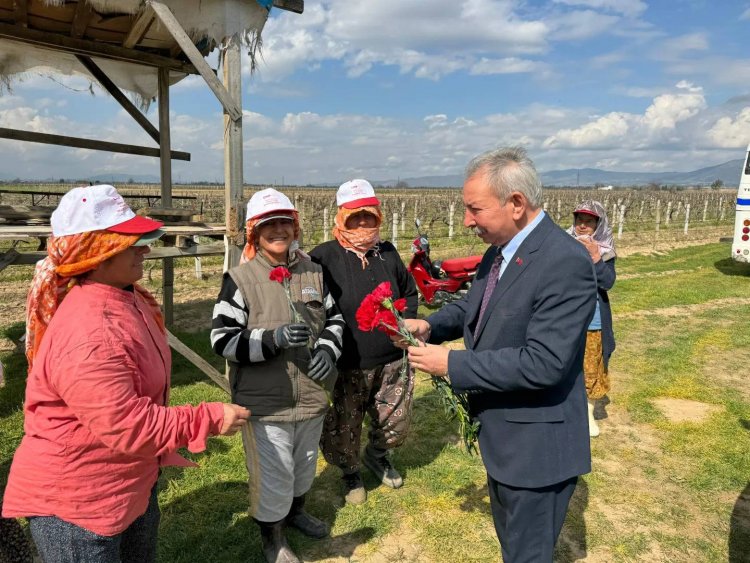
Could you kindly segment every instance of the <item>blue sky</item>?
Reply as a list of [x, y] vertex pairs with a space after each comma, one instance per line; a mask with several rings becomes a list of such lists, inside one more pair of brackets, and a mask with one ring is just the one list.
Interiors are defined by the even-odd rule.
[[[666, 0], [464, 0], [306, 0], [304, 15], [273, 10], [263, 32], [263, 58], [252, 77], [246, 56], [243, 84], [245, 182], [250, 183], [340, 183], [355, 176], [378, 180], [459, 173], [474, 154], [498, 146], [518, 143], [527, 147], [539, 170], [591, 167], [622, 171], [687, 171], [743, 157], [750, 138], [750, 58], [745, 39], [750, 28], [750, 1]], [[50, 78], [27, 73], [0, 97], [0, 126], [146, 145], [154, 144], [118, 105], [97, 87], [91, 96], [86, 79], [71, 77]], [[222, 121], [220, 105], [198, 77], [190, 77], [172, 88], [172, 147], [193, 153], [192, 163], [174, 163], [174, 179], [223, 181]], [[155, 159], [0, 140], [0, 178], [80, 178], [100, 174], [159, 174]], [[155, 103], [147, 115], [156, 123]]]

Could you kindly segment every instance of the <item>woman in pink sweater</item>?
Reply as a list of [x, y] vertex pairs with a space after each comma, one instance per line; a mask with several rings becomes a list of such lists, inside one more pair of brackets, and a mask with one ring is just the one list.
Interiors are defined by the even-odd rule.
[[168, 407], [171, 355], [159, 306], [149, 292], [136, 283], [143, 275], [143, 263], [150, 243], [162, 236], [161, 223], [135, 215], [111, 185], [71, 189], [63, 198], [51, 218], [53, 236], [48, 241], [48, 257], [37, 265], [27, 304], [27, 354], [29, 369], [24, 408], [24, 436], [12, 464], [3, 503], [3, 517], [27, 517], [35, 543], [44, 561], [137, 562], [155, 561], [159, 511], [155, 494], [160, 465], [192, 465], [174, 452], [184, 446], [192, 452], [204, 451], [209, 435], [232, 435], [245, 424], [250, 411], [236, 405], [217, 403]]

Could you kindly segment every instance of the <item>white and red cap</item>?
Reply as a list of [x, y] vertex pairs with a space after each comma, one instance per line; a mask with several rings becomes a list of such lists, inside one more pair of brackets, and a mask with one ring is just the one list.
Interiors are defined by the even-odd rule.
[[354, 179], [344, 183], [338, 188], [336, 196], [337, 206], [352, 209], [368, 206], [376, 206], [380, 203], [375, 194], [373, 187], [367, 180], [361, 179]]
[[257, 225], [273, 219], [279, 218], [292, 219], [292, 213], [296, 211], [289, 198], [282, 193], [272, 188], [266, 188], [255, 193], [248, 202], [247, 207], [246, 220], [257, 220]]
[[96, 185], [84, 187], [75, 187], [63, 196], [51, 217], [52, 234], [57, 237], [102, 230], [123, 234], [141, 234], [150, 233], [162, 227], [164, 223], [145, 217], [136, 215], [113, 186], [109, 185]]

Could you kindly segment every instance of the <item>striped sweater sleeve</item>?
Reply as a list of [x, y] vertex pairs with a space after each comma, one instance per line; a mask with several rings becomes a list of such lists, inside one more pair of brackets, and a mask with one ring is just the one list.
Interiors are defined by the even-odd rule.
[[343, 334], [345, 323], [337, 304], [324, 284], [324, 304], [326, 312], [326, 320], [322, 331], [314, 346], [316, 348], [323, 348], [330, 354], [335, 362], [341, 356], [343, 345]]
[[273, 342], [273, 331], [258, 328], [252, 329], [247, 328], [249, 310], [235, 282], [229, 275], [225, 274], [222, 283], [221, 289], [213, 310], [212, 323], [212, 328], [210, 336], [211, 345], [214, 352], [231, 362], [243, 365], [264, 361], [273, 357], [278, 352]]

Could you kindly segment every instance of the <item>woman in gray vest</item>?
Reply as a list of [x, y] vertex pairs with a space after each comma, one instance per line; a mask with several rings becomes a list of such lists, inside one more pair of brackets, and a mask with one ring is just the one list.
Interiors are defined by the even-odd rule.
[[211, 347], [229, 362], [231, 388], [233, 401], [251, 410], [249, 438], [243, 434], [250, 485], [251, 511], [260, 528], [264, 555], [268, 562], [299, 562], [285, 541], [284, 526], [291, 525], [310, 537], [321, 538], [329, 535], [328, 525], [303, 510], [305, 495], [310, 488], [315, 475], [319, 440], [328, 403], [327, 395], [333, 388], [337, 375], [335, 364], [340, 355], [344, 321], [333, 299], [324, 285], [322, 269], [298, 249], [299, 223], [297, 212], [286, 195], [270, 188], [255, 193], [247, 204], [247, 241], [240, 265], [226, 272], [213, 313]]

